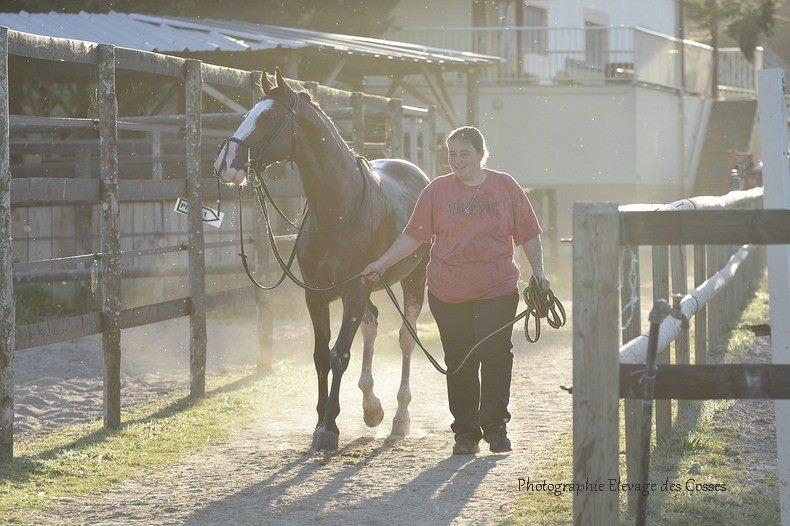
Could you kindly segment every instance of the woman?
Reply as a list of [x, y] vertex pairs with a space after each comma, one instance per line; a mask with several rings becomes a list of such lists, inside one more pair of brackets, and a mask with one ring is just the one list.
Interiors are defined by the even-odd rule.
[[[541, 238], [542, 231], [529, 200], [523, 190], [510, 175], [486, 168], [487, 149], [484, 138], [476, 127], [467, 126], [454, 130], [446, 140], [451, 173], [434, 179], [420, 194], [411, 218], [402, 233], [384, 255], [367, 266], [363, 272], [365, 279], [377, 281], [387, 268], [412, 253], [420, 244], [433, 242], [427, 269], [428, 302], [440, 334], [448, 370], [454, 369], [475, 343], [515, 317], [519, 296], [517, 285], [519, 270], [514, 259], [514, 243], [522, 246], [536, 278], [545, 290], [550, 284], [543, 270]], [[448, 400], [454, 420], [451, 428], [455, 434], [454, 454], [473, 454], [479, 451], [480, 437], [487, 441], [492, 452], [506, 452], [512, 449], [506, 433], [512, 366], [512, 326], [497, 334], [476, 350], [457, 374], [447, 376]]]

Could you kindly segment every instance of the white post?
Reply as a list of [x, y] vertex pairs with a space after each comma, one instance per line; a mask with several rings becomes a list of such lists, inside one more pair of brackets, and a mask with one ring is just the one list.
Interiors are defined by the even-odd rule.
[[[758, 72], [758, 111], [761, 124], [764, 194], [764, 209], [790, 209], [790, 145], [788, 141], [787, 116], [784, 98], [784, 72], [780, 69], [766, 69]], [[773, 363], [788, 364], [790, 360], [790, 245], [772, 245], [767, 247], [769, 295]], [[775, 400], [778, 468], [781, 523], [786, 526], [790, 524], [790, 400]]]

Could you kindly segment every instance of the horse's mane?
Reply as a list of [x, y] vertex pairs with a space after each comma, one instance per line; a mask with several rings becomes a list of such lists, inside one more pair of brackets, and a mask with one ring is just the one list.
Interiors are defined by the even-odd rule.
[[356, 156], [357, 154], [351, 146], [343, 139], [339, 130], [333, 121], [323, 109], [314, 97], [312, 93], [304, 89], [297, 89], [299, 90], [294, 90], [297, 96], [304, 96], [308, 102], [317, 112], [319, 116], [324, 123], [331, 134], [339, 144], [344, 145], [350, 150], [352, 154]]

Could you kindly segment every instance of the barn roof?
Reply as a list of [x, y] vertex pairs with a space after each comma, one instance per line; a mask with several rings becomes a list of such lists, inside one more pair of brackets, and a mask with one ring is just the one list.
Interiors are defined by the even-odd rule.
[[211, 52], [215, 51], [232, 52], [257, 51], [281, 48], [288, 49], [308, 48], [373, 59], [436, 65], [452, 69], [491, 65], [501, 61], [499, 57], [373, 38], [257, 24], [248, 22], [154, 16], [145, 14], [112, 12], [106, 13], [30, 13], [22, 11], [18, 13], [0, 13], [0, 26], [28, 33], [94, 42], [163, 53]]

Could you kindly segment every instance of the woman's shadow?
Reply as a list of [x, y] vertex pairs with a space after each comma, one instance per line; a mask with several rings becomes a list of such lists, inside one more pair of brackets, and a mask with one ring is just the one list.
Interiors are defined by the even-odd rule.
[[[455, 456], [441, 460], [434, 466], [421, 472], [418, 476], [375, 497], [351, 503], [340, 503], [323, 514], [322, 509], [340, 493], [349, 492], [344, 486], [374, 458], [392, 446], [392, 442], [385, 442], [370, 451], [356, 463], [338, 471], [329, 482], [315, 491], [287, 503], [278, 502], [295, 486], [307, 483], [311, 475], [326, 463], [306, 455], [287, 467], [295, 472], [286, 479], [275, 484], [276, 488], [272, 491], [273, 476], [269, 476], [223, 499], [195, 511], [184, 522], [191, 525], [210, 524], [221, 518], [228, 518], [229, 510], [257, 508], [256, 517], [233, 517], [235, 523], [243, 525], [248, 518], [251, 524], [290, 522], [303, 518], [307, 514], [313, 517], [319, 515], [323, 524], [347, 524], [354, 509], [361, 508], [365, 510], [365, 515], [374, 521], [379, 518], [388, 523], [396, 520], [406, 524], [446, 523], [455, 518], [473, 495], [483, 479], [501, 457], [496, 455], [475, 457]], [[381, 484], [392, 483], [381, 480]]]

